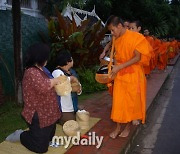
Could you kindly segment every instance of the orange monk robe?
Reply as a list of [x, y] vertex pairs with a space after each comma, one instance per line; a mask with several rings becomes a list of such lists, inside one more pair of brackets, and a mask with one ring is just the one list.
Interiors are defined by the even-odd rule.
[[153, 37], [149, 36], [145, 36], [145, 37], [149, 43], [151, 47], [150, 48], [151, 52], [149, 53], [151, 53], [151, 57], [149, 65], [149, 68], [145, 66], [144, 68], [145, 72], [146, 75], [148, 71], [149, 72], [151, 71], [155, 68], [155, 64], [154, 64], [156, 56], [155, 58], [154, 48], [153, 50], [154, 45], [154, 41]]
[[170, 42], [168, 41], [166, 42], [167, 48], [167, 52], [166, 50], [167, 56], [167, 64], [169, 60], [168, 54], [169, 54]]
[[153, 37], [149, 36], [145, 36], [145, 37], [150, 44], [152, 47], [154, 43], [154, 41]]
[[151, 71], [155, 68], [155, 66], [154, 62], [156, 57], [155, 56], [154, 49], [152, 47], [151, 57], [150, 62], [150, 66], [149, 64], [150, 68], [150, 72]]
[[173, 59], [177, 54], [177, 42], [178, 41], [174, 40], [172, 42], [173, 50], [174, 48], [173, 53], [174, 51], [173, 56], [174, 56]]
[[168, 65], [168, 54], [170, 42], [168, 41], [165, 42], [167, 48], [166, 51], [166, 62], [167, 64], [165, 65]]
[[[143, 65], [144, 73], [145, 75], [149, 75], [151, 72], [152, 59], [154, 55], [153, 50], [153, 49], [149, 43], [150, 42], [146, 42], [148, 43], [149, 53], [148, 58], [150, 57], [149, 61], [148, 59], [149, 62], [149, 64], [147, 65]], [[143, 57], [142, 56], [142, 58], [143, 58]]]
[[175, 55], [179, 54], [178, 53], [178, 41], [176, 40], [174, 40], [175, 51]]
[[113, 84], [115, 83], [112, 82], [105, 85], [108, 87], [108, 91], [111, 96], [113, 96]]
[[153, 48], [154, 41], [152, 37], [150, 36], [145, 36], [145, 37], [149, 44], [149, 47], [151, 58], [148, 66], [144, 66], [144, 73], [147, 75], [149, 75], [153, 67], [153, 61], [155, 60], [153, 60], [155, 56], [154, 52], [152, 46]]
[[169, 57], [170, 44], [169, 40], [167, 43], [166, 41], [167, 47], [167, 64], [170, 58]]
[[175, 56], [175, 49], [174, 42], [172, 40], [169, 45], [168, 54], [168, 59], [173, 59]]
[[153, 64], [152, 70], [153, 68], [154, 70], [157, 66], [158, 59], [160, 44], [161, 46], [161, 41], [159, 39], [155, 38], [154, 41], [153, 47], [154, 55], [155, 55], [153, 61], [154, 59]]
[[164, 70], [166, 68], [167, 64], [167, 47], [168, 49], [167, 44], [166, 42], [161, 42], [161, 44], [159, 50], [159, 56], [157, 66], [159, 70]]
[[130, 122], [133, 120], [141, 119], [143, 124], [145, 122], [146, 100], [146, 78], [143, 71], [143, 66], [141, 65], [145, 64], [145, 65], [149, 63], [148, 59], [149, 51], [148, 43], [143, 35], [139, 33], [127, 30], [126, 30], [125, 34], [115, 40], [115, 52], [116, 50], [115, 56], [116, 64], [121, 64], [126, 62], [130, 60], [134, 57], [134, 51], [137, 50], [140, 54], [141, 52], [141, 57], [148, 57], [146, 58], [141, 58], [140, 62], [138, 62], [132, 65], [122, 69], [117, 73], [117, 75], [114, 80], [113, 99], [111, 118], [114, 122], [121, 123], [125, 123]]

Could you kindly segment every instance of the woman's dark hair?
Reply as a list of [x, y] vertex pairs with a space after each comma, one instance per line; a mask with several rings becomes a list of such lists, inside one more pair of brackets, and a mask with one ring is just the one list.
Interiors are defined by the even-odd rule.
[[60, 67], [67, 65], [67, 63], [72, 61], [72, 57], [69, 51], [64, 49], [65, 50], [61, 50], [57, 56], [56, 62], [56, 66], [62, 66]]
[[40, 66], [43, 66], [48, 59], [49, 57], [50, 50], [49, 46], [43, 43], [38, 43], [36, 44], [35, 44], [29, 47], [27, 50], [25, 58], [25, 68], [33, 67], [36, 64]]
[[112, 15], [107, 19], [106, 24], [106, 26], [108, 26], [112, 24], [114, 26], [118, 26], [118, 24], [122, 24], [122, 27], [124, 23], [122, 19], [116, 16]]

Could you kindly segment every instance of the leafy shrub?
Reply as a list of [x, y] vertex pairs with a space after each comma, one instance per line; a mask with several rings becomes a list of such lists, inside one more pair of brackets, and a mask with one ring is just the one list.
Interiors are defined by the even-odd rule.
[[51, 57], [49, 61], [53, 65], [58, 54], [62, 49], [65, 49], [70, 51], [74, 60], [74, 63], [75, 67], [79, 67], [86, 66], [95, 65], [97, 64], [99, 60], [98, 58], [103, 48], [100, 42], [102, 41], [104, 37], [107, 30], [107, 27], [102, 27], [101, 22], [100, 20], [95, 23], [91, 26], [89, 25], [90, 21], [91, 20], [84, 20], [79, 27], [78, 25], [77, 27], [74, 17], [73, 13], [72, 16], [72, 20], [66, 20], [68, 19], [63, 17], [57, 8], [55, 7], [56, 12], [58, 16], [54, 18], [50, 18], [48, 25], [49, 34], [51, 41], [52, 46], [50, 47], [52, 48]]

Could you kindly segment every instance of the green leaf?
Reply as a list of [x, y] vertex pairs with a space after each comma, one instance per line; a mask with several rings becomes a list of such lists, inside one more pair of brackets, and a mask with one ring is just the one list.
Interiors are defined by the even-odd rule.
[[76, 48], [75, 53], [81, 54], [83, 53], [87, 54], [89, 51], [90, 50], [83, 48], [85, 49], [81, 48], [83, 49], [77, 49]]
[[69, 40], [80, 45], [81, 48], [82, 46], [84, 37], [82, 32], [77, 32], [73, 33], [73, 34], [69, 36]]

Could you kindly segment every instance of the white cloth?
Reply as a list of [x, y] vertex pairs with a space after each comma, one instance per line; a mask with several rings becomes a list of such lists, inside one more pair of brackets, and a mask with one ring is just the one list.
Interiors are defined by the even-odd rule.
[[[69, 94], [65, 96], [61, 96], [61, 101], [60, 99], [61, 103], [61, 106], [62, 112], [73, 112], [74, 111], [72, 99], [71, 94], [70, 92]], [[52, 76], [55, 78], [59, 77], [60, 75], [64, 75], [63, 71], [62, 71], [58, 69], [56, 71], [55, 69], [52, 73]], [[70, 77], [69, 78], [70, 80]]]
[[11, 142], [19, 142], [20, 140], [20, 135], [23, 131], [24, 130], [21, 129], [17, 130], [8, 136], [5, 140]]

